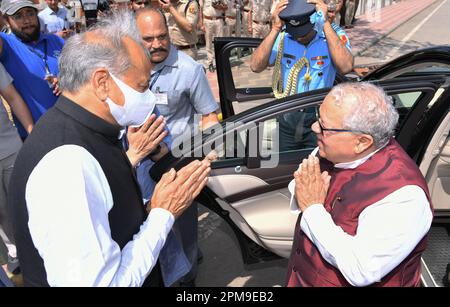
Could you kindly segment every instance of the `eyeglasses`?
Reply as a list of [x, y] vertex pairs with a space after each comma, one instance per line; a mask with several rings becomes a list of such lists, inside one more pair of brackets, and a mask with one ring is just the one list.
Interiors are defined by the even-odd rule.
[[358, 130], [345, 129], [331, 128], [325, 128], [320, 118], [320, 115], [319, 106], [316, 106], [316, 121], [318, 122], [320, 129], [320, 134], [321, 132], [322, 136], [324, 131], [341, 132], [348, 132], [360, 134], [367, 134], [366, 132]]
[[14, 21], [21, 21], [25, 18], [29, 18], [36, 17], [37, 15], [35, 10], [34, 9], [23, 12], [15, 14], [10, 16]]
[[156, 37], [144, 37], [143, 40], [149, 43], [152, 43], [156, 38], [159, 42], [164, 41], [168, 38], [168, 34], [167, 32], [165, 33], [160, 35]]

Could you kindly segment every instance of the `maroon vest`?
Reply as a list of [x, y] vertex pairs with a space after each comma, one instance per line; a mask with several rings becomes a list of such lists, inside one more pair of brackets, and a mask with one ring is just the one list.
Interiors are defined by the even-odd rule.
[[[354, 236], [358, 227], [358, 217], [364, 209], [382, 199], [393, 192], [406, 185], [416, 185], [423, 189], [431, 206], [431, 202], [427, 185], [417, 166], [403, 150], [395, 140], [391, 140], [388, 145], [355, 169], [339, 169], [335, 168], [331, 170], [332, 181], [325, 202], [325, 209], [330, 213], [335, 224], [340, 227], [348, 234]], [[287, 279], [287, 286], [351, 286], [342, 275], [339, 270], [324, 260], [317, 248], [301, 230], [300, 226], [301, 214], [297, 221], [293, 245], [288, 268]], [[422, 252], [426, 249], [427, 236], [425, 236], [404, 261], [395, 268], [379, 282], [373, 284], [372, 286], [418, 286], [420, 282], [420, 260]], [[382, 227], [383, 221], [380, 221], [380, 227]]]

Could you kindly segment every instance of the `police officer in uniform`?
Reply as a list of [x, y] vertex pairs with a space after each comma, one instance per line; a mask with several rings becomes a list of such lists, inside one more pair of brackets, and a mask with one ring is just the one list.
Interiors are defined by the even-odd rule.
[[196, 45], [198, 41], [198, 36], [196, 31], [199, 18], [199, 5], [197, 0], [158, 0], [165, 13], [169, 30], [169, 34], [174, 47], [186, 53], [196, 61], [198, 57], [198, 54]]
[[242, 32], [244, 37], [251, 37], [251, 31], [250, 33], [251, 25], [250, 23], [249, 25], [250, 2], [250, 0], [237, 0], [240, 1], [241, 16], [243, 32]]
[[345, 0], [345, 4], [341, 21], [341, 25], [343, 25], [344, 23], [345, 28], [351, 28], [353, 27], [352, 23], [353, 23], [356, 11], [357, 8], [359, 4], [359, 0]]
[[[345, 32], [336, 25], [331, 23], [328, 18], [327, 5], [321, 0], [297, 0], [293, 1], [281, 0], [274, 11], [271, 31], [252, 55], [251, 68], [253, 72], [261, 72], [269, 66], [275, 65], [272, 86], [275, 97], [280, 98], [299, 93], [332, 86], [337, 72], [345, 74], [352, 70], [354, 61], [349, 40]], [[315, 146], [315, 138], [311, 130], [311, 125], [315, 120], [315, 113], [305, 108], [304, 112], [292, 112], [279, 119], [280, 129], [280, 150], [292, 150], [302, 148], [306, 146]]]
[[259, 38], [264, 38], [270, 31], [270, 22], [271, 16], [270, 12], [272, 4], [272, 0], [250, 0], [250, 4], [249, 19], [252, 21], [249, 24], [249, 30], [252, 34], [252, 37]]
[[131, 0], [131, 9], [135, 12], [140, 9], [144, 8], [144, 7], [149, 5], [149, 0]]
[[216, 37], [220, 37], [224, 36], [224, 31], [225, 27], [224, 20], [224, 13], [227, 9], [227, 3], [223, 0], [204, 0], [200, 2], [202, 17], [200, 23], [200, 27], [205, 34], [205, 39], [207, 55], [208, 68], [211, 72], [215, 70], [215, 57], [213, 47], [213, 39]]
[[330, 22], [337, 24], [335, 25], [340, 25], [341, 20], [341, 16], [340, 12], [343, 6], [343, 4], [344, 0], [324, 0], [324, 3], [327, 4], [328, 11], [328, 15], [330, 20]]
[[231, 37], [235, 31], [236, 27], [236, 18], [237, 14], [236, 10], [237, 2], [239, 0], [227, 0], [227, 9], [225, 12], [225, 27], [224, 36]]

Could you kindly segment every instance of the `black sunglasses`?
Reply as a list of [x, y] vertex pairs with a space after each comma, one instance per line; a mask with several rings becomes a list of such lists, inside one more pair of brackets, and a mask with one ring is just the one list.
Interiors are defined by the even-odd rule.
[[331, 128], [326, 128], [324, 127], [320, 118], [320, 115], [319, 106], [316, 106], [315, 110], [316, 114], [316, 120], [318, 123], [321, 131], [320, 132], [322, 135], [324, 131], [343, 132], [348, 132], [360, 134], [367, 134], [366, 132], [358, 130], [345, 129]]

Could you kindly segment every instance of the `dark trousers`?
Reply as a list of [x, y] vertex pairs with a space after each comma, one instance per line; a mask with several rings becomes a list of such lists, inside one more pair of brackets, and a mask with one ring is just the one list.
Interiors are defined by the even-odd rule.
[[198, 268], [197, 257], [198, 259], [198, 203], [194, 201], [191, 205], [175, 222], [173, 228], [174, 232], [181, 242], [183, 247], [184, 252], [187, 258], [192, 265], [191, 269], [184, 277], [180, 279], [180, 282], [184, 283], [192, 281], [196, 279]]
[[163, 279], [161, 274], [161, 270], [159, 260], [158, 260], [151, 272], [142, 285], [142, 287], [164, 287]]

